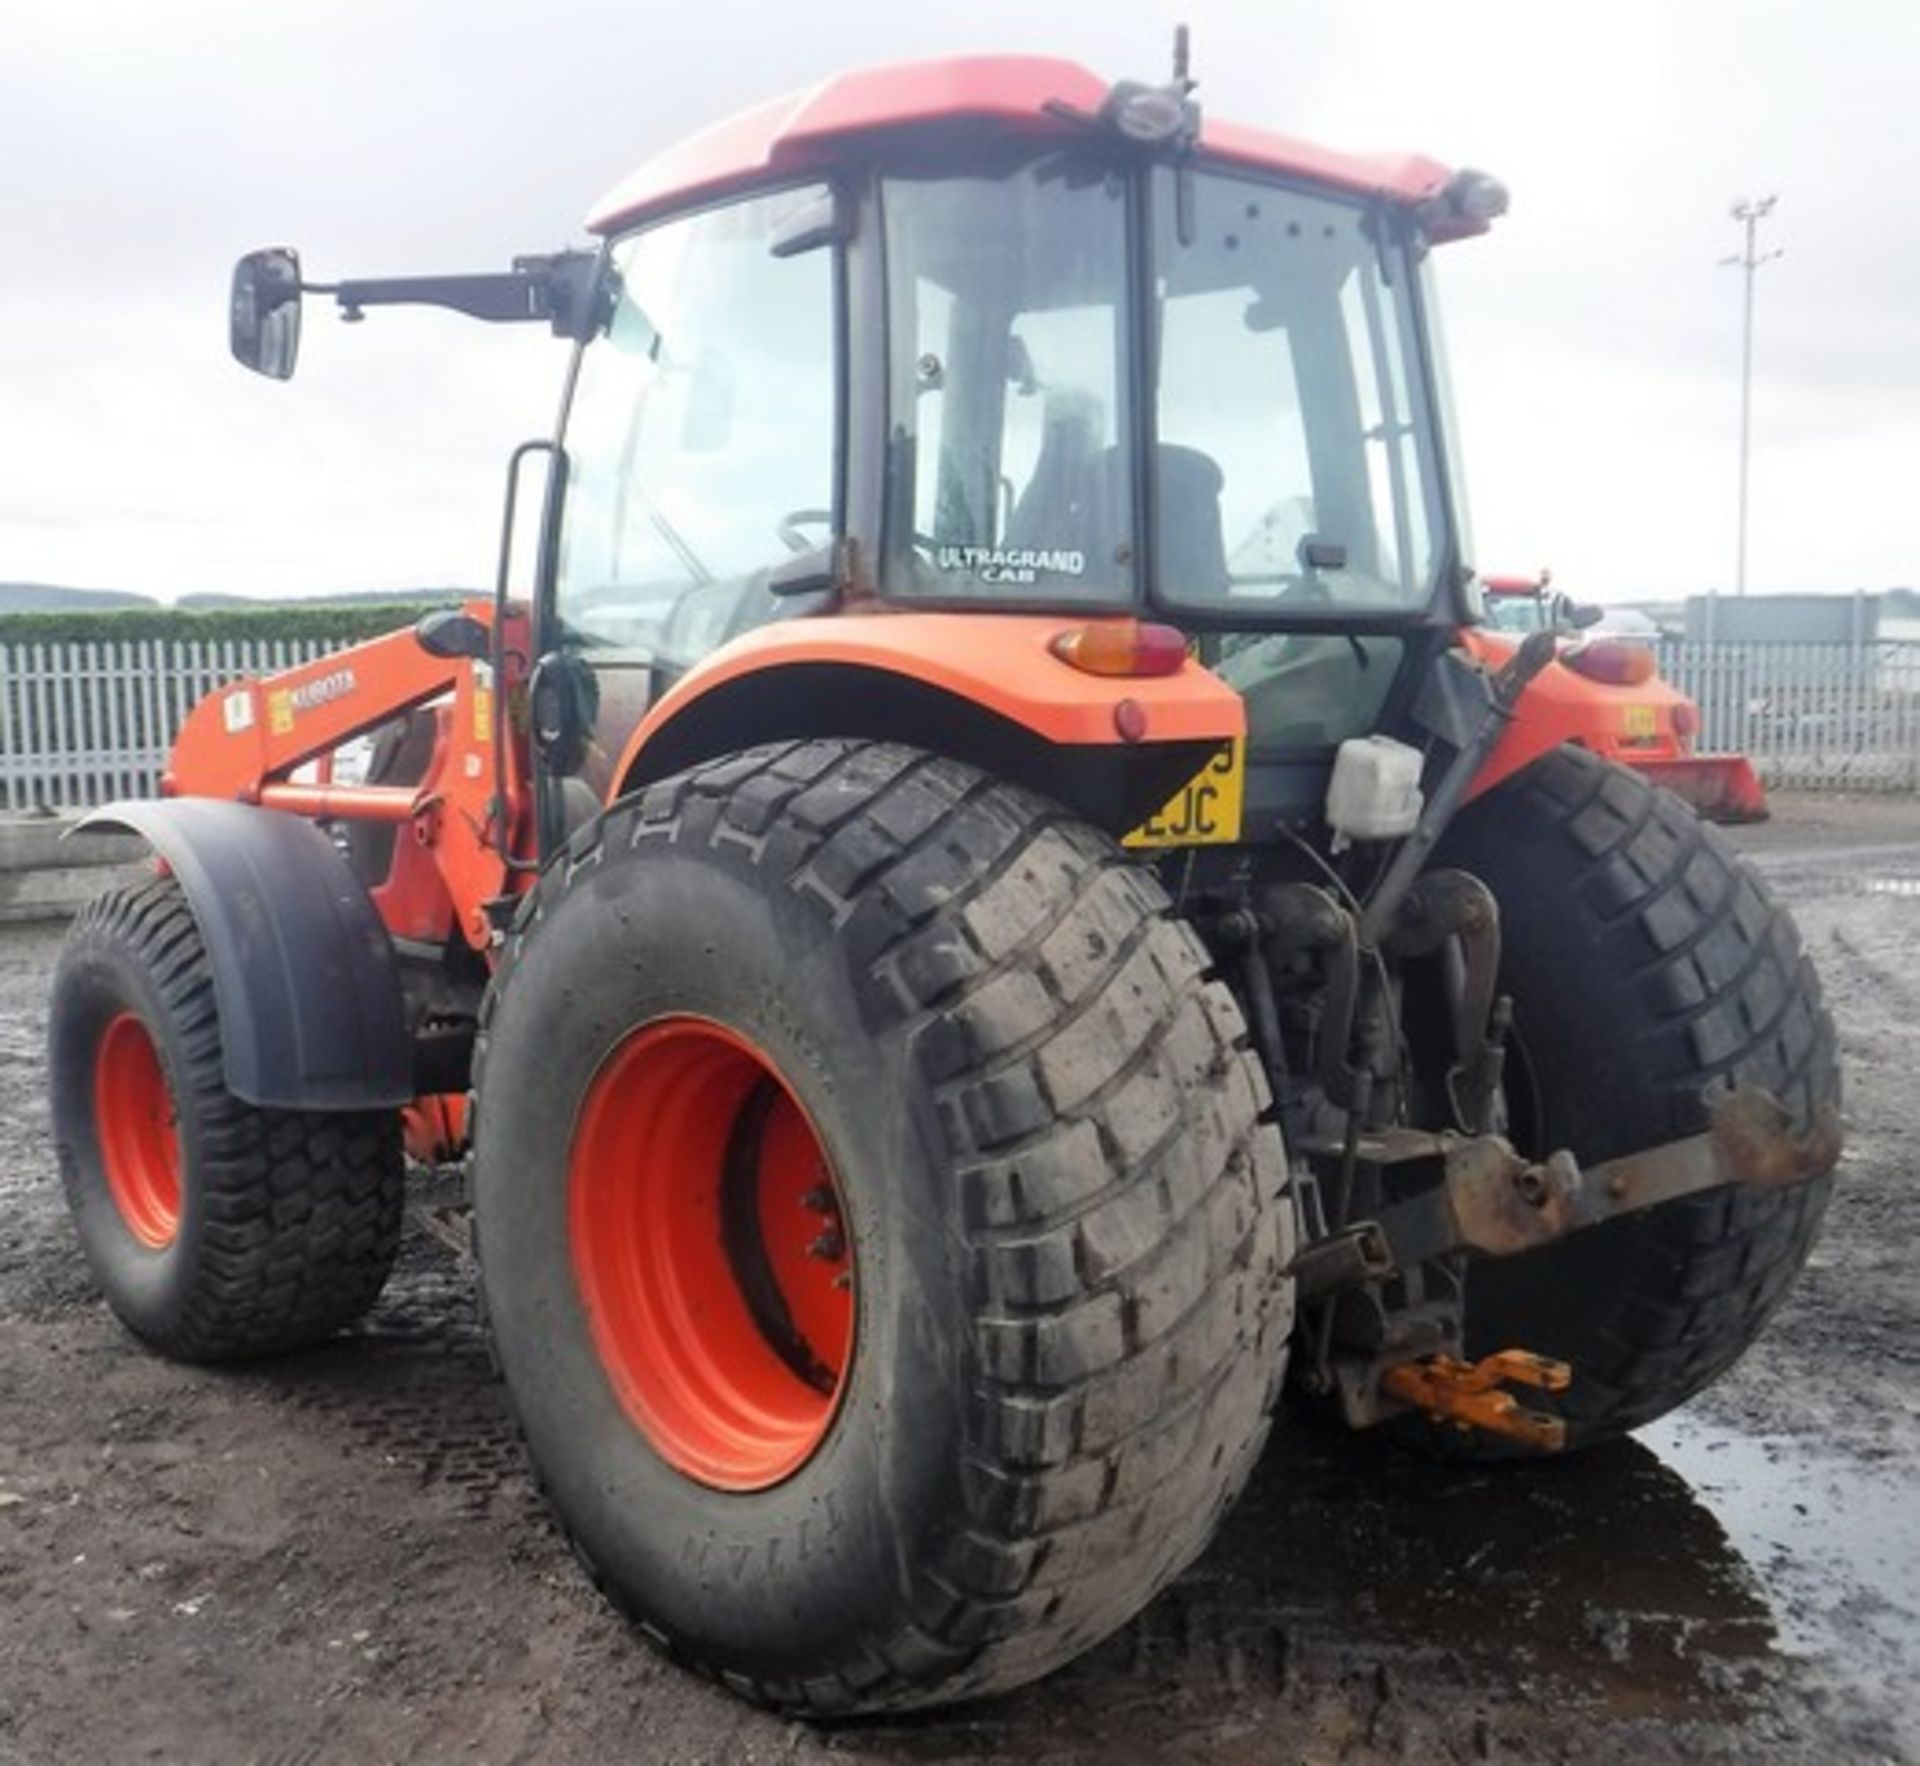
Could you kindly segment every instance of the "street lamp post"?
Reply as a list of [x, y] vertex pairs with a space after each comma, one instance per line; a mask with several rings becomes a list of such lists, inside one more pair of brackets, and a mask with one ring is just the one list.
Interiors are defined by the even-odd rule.
[[1723, 266], [1740, 266], [1744, 279], [1740, 423], [1738, 540], [1735, 584], [1737, 596], [1746, 593], [1748, 522], [1754, 275], [1764, 263], [1784, 255], [1779, 249], [1759, 254], [1756, 249], [1757, 225], [1772, 212], [1778, 197], [1770, 195], [1757, 199], [1740, 199], [1731, 206], [1731, 216], [1745, 228], [1742, 253], [1722, 260]]

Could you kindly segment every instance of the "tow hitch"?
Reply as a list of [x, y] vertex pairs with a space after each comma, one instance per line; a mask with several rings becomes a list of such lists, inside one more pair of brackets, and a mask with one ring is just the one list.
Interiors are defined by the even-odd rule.
[[1807, 1136], [1795, 1137], [1788, 1112], [1764, 1090], [1741, 1088], [1712, 1102], [1707, 1132], [1583, 1169], [1563, 1150], [1536, 1164], [1520, 1156], [1502, 1136], [1390, 1135], [1378, 1137], [1390, 1143], [1365, 1154], [1384, 1164], [1437, 1155], [1445, 1167], [1440, 1186], [1382, 1210], [1378, 1222], [1397, 1268], [1459, 1252], [1488, 1256], [1517, 1255], [1578, 1230], [1691, 1194], [1736, 1183], [1771, 1189], [1810, 1181], [1833, 1169], [1842, 1141], [1836, 1112], [1824, 1110]]
[[1544, 1451], [1558, 1451], [1565, 1446], [1566, 1427], [1561, 1417], [1524, 1407], [1512, 1394], [1500, 1389], [1505, 1382], [1551, 1392], [1565, 1391], [1571, 1384], [1572, 1371], [1568, 1364], [1526, 1351], [1509, 1349], [1468, 1364], [1443, 1355], [1390, 1367], [1382, 1377], [1382, 1390], [1406, 1404], [1463, 1429], [1476, 1428], [1510, 1438]]
[[[1381, 1167], [1436, 1162], [1440, 1182], [1306, 1248], [1293, 1265], [1303, 1300], [1332, 1300], [1349, 1290], [1402, 1277], [1439, 1259], [1514, 1256], [1611, 1220], [1693, 1194], [1733, 1184], [1780, 1189], [1825, 1176], [1837, 1163], [1842, 1137], [1837, 1112], [1824, 1107], [1807, 1133], [1796, 1136], [1788, 1111], [1764, 1089], [1744, 1088], [1728, 1092], [1710, 1104], [1708, 1131], [1583, 1169], [1564, 1149], [1539, 1162], [1528, 1160], [1499, 1134], [1469, 1136], [1394, 1128], [1357, 1137], [1356, 1156]], [[1422, 1355], [1339, 1369], [1340, 1394], [1349, 1422], [1366, 1427], [1410, 1407], [1459, 1426], [1485, 1429], [1549, 1451], [1564, 1445], [1564, 1426], [1552, 1416], [1526, 1409], [1501, 1387], [1508, 1382], [1547, 1391], [1564, 1391], [1574, 1375], [1566, 1364], [1513, 1348], [1474, 1363], [1461, 1361], [1436, 1342]]]

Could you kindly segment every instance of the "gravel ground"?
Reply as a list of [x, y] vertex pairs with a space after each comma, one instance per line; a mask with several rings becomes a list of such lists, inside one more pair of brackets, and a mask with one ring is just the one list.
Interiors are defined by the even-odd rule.
[[541, 1515], [475, 1331], [470, 1276], [443, 1232], [455, 1185], [441, 1177], [420, 1189], [401, 1270], [361, 1333], [269, 1367], [215, 1372], [170, 1366], [139, 1351], [96, 1299], [66, 1225], [48, 1145], [42, 1053], [45, 986], [59, 927], [0, 931], [0, 1761], [401, 1761], [1188, 1759], [1338, 1761], [1920, 1761], [1920, 1729], [1904, 1691], [1920, 1661], [1920, 1510], [1909, 1469], [1920, 1434], [1920, 1289], [1911, 1272], [1920, 1206], [1905, 1165], [1920, 1123], [1910, 1052], [1920, 1009], [1920, 805], [1910, 800], [1784, 799], [1772, 823], [1739, 835], [1796, 909], [1824, 975], [1845, 1042], [1851, 1141], [1842, 1183], [1808, 1274], [1760, 1344], [1718, 1388], [1634, 1440], [1562, 1464], [1496, 1471], [1434, 1467], [1286, 1418], [1251, 1491], [1206, 1557], [1118, 1639], [1041, 1687], [951, 1716], [822, 1730], [766, 1718], [653, 1658], [596, 1598]]

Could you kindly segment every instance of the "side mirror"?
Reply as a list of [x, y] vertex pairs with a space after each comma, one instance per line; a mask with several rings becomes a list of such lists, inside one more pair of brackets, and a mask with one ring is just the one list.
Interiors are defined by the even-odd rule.
[[438, 658], [486, 660], [490, 656], [491, 630], [486, 624], [458, 609], [450, 608], [424, 614], [415, 626], [415, 638], [422, 650]]
[[1569, 632], [1584, 630], [1598, 624], [1605, 616], [1605, 607], [1594, 604], [1580, 604], [1564, 593], [1555, 592], [1549, 602], [1550, 624], [1556, 629]]
[[235, 359], [256, 372], [282, 381], [291, 377], [297, 359], [300, 329], [301, 274], [298, 253], [288, 248], [268, 248], [249, 253], [239, 260], [234, 270], [230, 304], [230, 346]]

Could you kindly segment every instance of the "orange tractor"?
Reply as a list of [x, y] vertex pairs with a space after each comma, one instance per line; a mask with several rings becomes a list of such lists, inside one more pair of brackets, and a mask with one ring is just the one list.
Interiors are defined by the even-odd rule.
[[[1596, 633], [1563, 646], [1553, 699], [1564, 722], [1563, 738], [1632, 766], [1693, 806], [1705, 819], [1731, 824], [1765, 821], [1769, 813], [1764, 785], [1746, 754], [1697, 751], [1701, 715], [1695, 702], [1659, 676], [1655, 654], [1648, 641]], [[1495, 662], [1526, 632], [1555, 628], [1572, 637], [1605, 618], [1600, 608], [1575, 608], [1549, 586], [1550, 574], [1543, 570], [1538, 577], [1485, 575], [1480, 583], [1488, 599], [1489, 622], [1471, 640]], [[1587, 690], [1586, 682], [1604, 689], [1632, 688], [1632, 694]]]
[[[949, 1702], [1030, 1681], [1112, 1633], [1200, 1552], [1253, 1467], [1278, 1403], [1469, 1455], [1552, 1454], [1627, 1431], [1695, 1393], [1741, 1354], [1808, 1255], [1838, 1150], [1835, 1038], [1790, 919], [1719, 836], [1639, 774], [1564, 742], [1545, 705], [1567, 665], [1545, 630], [1491, 658], [1481, 641], [1436, 357], [1431, 260], [1504, 209], [1495, 181], [1416, 158], [1352, 158], [1202, 117], [1188, 80], [1110, 85], [1063, 61], [979, 58], [847, 75], [724, 123], [645, 165], [592, 215], [600, 245], [484, 275], [311, 283], [289, 250], [252, 253], [234, 280], [235, 353], [269, 375], [292, 372], [303, 294], [329, 293], [349, 316], [404, 301], [551, 326], [569, 347], [560, 429], [516, 453], [497, 594], [307, 666], [218, 690], [188, 718], [157, 801], [114, 804], [90, 819], [149, 839], [158, 874], [85, 910], [60, 957], [51, 1010], [52, 1121], [80, 1239], [113, 1309], [162, 1354], [216, 1360], [307, 1344], [353, 1322], [379, 1294], [401, 1230], [405, 1154], [464, 1152], [486, 1326], [543, 1487], [594, 1576], [649, 1638], [756, 1701], [823, 1714]], [[545, 464], [527, 594], [510, 593], [515, 477]], [[372, 732], [374, 765], [352, 780], [333, 757]]]

